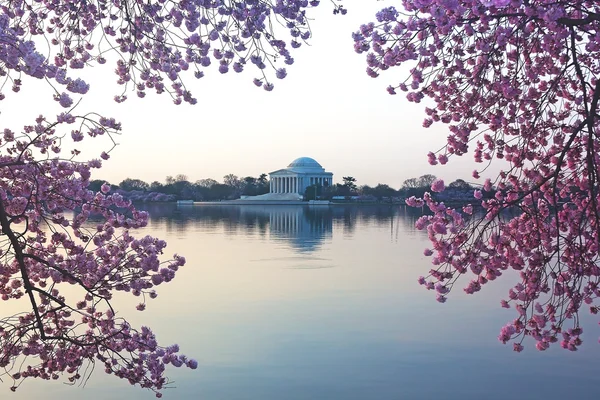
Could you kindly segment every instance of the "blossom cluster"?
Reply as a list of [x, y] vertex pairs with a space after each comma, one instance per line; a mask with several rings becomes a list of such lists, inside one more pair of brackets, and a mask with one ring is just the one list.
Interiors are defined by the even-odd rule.
[[[114, 97], [117, 102], [126, 101], [129, 89], [142, 98], [149, 91], [169, 94], [176, 104], [197, 102], [182, 80], [185, 72], [190, 71], [199, 79], [213, 63], [221, 74], [254, 68], [254, 84], [270, 92], [275, 87], [271, 77], [282, 80], [288, 75], [287, 66], [294, 64], [292, 50], [300, 47], [312, 36], [306, 11], [319, 5], [319, 0], [189, 0], [135, 2], [111, 1], [43, 0], [33, 1], [0, 1], [0, 78], [11, 83], [13, 92], [19, 92], [24, 79], [46, 80], [54, 90], [53, 99], [68, 110], [50, 122], [41, 116], [18, 134], [7, 128], [0, 132], [0, 228], [7, 245], [0, 249], [0, 297], [3, 301], [28, 300], [32, 308], [22, 314], [0, 319], [0, 368], [15, 381], [14, 391], [24, 378], [57, 379], [63, 373], [70, 374], [70, 380], [80, 379], [84, 364], [92, 359], [104, 363], [106, 372], [160, 393], [168, 382], [164, 376], [165, 364], [197, 368], [197, 362], [179, 354], [177, 347], [160, 348], [150, 328], [135, 330], [112, 309], [111, 300], [116, 290], [129, 293], [142, 299], [136, 309], [145, 310], [146, 300], [157, 297], [156, 287], [172, 280], [186, 259], [178, 255], [164, 261], [165, 241], [150, 237], [136, 238], [129, 231], [146, 225], [147, 215], [136, 210], [128, 199], [104, 185], [98, 194], [87, 190], [92, 169], [99, 168], [109, 157], [110, 150], [87, 162], [76, 161], [80, 152], [73, 148], [68, 156], [61, 156], [63, 142], [68, 138], [77, 143], [90, 137], [108, 136], [114, 145], [113, 136], [121, 130], [119, 122], [92, 114], [73, 116], [74, 97], [88, 94], [90, 84], [76, 76], [80, 69], [114, 60], [117, 83], [124, 89]], [[64, 288], [74, 284], [81, 289], [83, 298], [64, 294]], [[334, 3], [334, 14], [346, 14], [342, 5]], [[91, 216], [104, 220], [92, 226]], [[0, 101], [6, 97], [0, 90]], [[68, 126], [71, 133], [61, 131]]]
[[[409, 198], [407, 205], [418, 207], [426, 206], [433, 214], [423, 216], [416, 221], [417, 229], [426, 230], [432, 244], [431, 248], [424, 251], [424, 255], [432, 258], [433, 267], [428, 276], [419, 278], [419, 283], [436, 292], [438, 301], [445, 302], [448, 294], [462, 276], [472, 276], [463, 289], [466, 294], [476, 294], [488, 283], [497, 279], [509, 271], [518, 271], [519, 282], [509, 290], [507, 299], [501, 301], [502, 307], [510, 308], [513, 304], [518, 316], [501, 330], [499, 340], [504, 343], [515, 340], [515, 351], [523, 350], [522, 342], [525, 336], [535, 339], [537, 349], [544, 350], [562, 338], [561, 347], [575, 351], [582, 342], [580, 336], [584, 330], [579, 325], [577, 314], [582, 306], [589, 305], [592, 313], [597, 314], [597, 308], [593, 304], [600, 294], [600, 270], [598, 266], [597, 239], [588, 236], [591, 227], [571, 221], [567, 226], [568, 219], [588, 216], [588, 211], [563, 206], [556, 216], [552, 216], [547, 202], [543, 199], [533, 200], [537, 194], [529, 194], [511, 214], [507, 206], [517, 207], [513, 202], [502, 205], [497, 196], [504, 191], [498, 190], [495, 197], [480, 201], [482, 209], [477, 216], [471, 205], [464, 206], [461, 210], [453, 209], [433, 200], [432, 196], [426, 193], [423, 199]], [[583, 236], [589, 241], [574, 245], [574, 241]], [[570, 319], [574, 327], [566, 329], [564, 325]]]
[[[0, 299], [9, 303], [24, 298], [32, 304], [29, 310], [14, 316], [0, 318], [0, 369], [15, 382], [14, 391], [25, 378], [57, 379], [66, 373], [71, 381], [85, 378], [87, 362], [102, 362], [106, 372], [154, 391], [158, 394], [170, 383], [164, 375], [166, 364], [197, 368], [197, 362], [178, 353], [178, 346], [160, 347], [150, 328], [134, 329], [126, 320], [118, 316], [111, 304], [115, 291], [123, 291], [140, 298], [137, 310], [145, 310], [147, 299], [157, 298], [156, 287], [172, 280], [186, 259], [178, 255], [163, 260], [166, 242], [149, 236], [137, 238], [131, 232], [147, 224], [147, 213], [136, 210], [130, 201], [117, 193], [110, 193], [110, 185], [103, 185], [101, 192], [95, 193], [87, 189], [92, 170], [102, 166], [101, 160], [95, 159], [88, 162], [75, 162], [76, 149], [66, 158], [61, 158], [63, 130], [69, 125], [78, 127], [71, 133], [81, 140], [85, 137], [110, 136], [117, 134], [121, 127], [114, 119], [83, 117], [63, 113], [53, 122], [40, 116], [18, 134], [6, 128], [2, 135], [0, 162], [0, 225], [7, 244], [2, 247], [0, 269]], [[74, 284], [80, 289], [75, 292], [66, 290]]]
[[[116, 69], [117, 83], [124, 86], [123, 92], [115, 96], [117, 103], [126, 100], [128, 87], [143, 98], [149, 89], [159, 93], [169, 93], [177, 105], [184, 101], [193, 104], [197, 101], [183, 83], [182, 74], [190, 69], [198, 79], [203, 76], [205, 68], [216, 62], [219, 73], [242, 72], [250, 63], [256, 68], [258, 85], [270, 91], [274, 85], [271, 81], [272, 71], [278, 80], [287, 76], [286, 66], [294, 63], [291, 50], [300, 47], [311, 35], [306, 11], [319, 5], [319, 0], [236, 0], [160, 1], [130, 4], [120, 1], [82, 3], [74, 0], [40, 1], [34, 6], [22, 0], [8, 2], [0, 8], [0, 68], [0, 75], [14, 76], [13, 91], [19, 91], [22, 83], [18, 75], [22, 73], [40, 79], [47, 78], [66, 88], [66, 92], [56, 91], [55, 98], [63, 107], [70, 108], [73, 103], [70, 93], [85, 94], [89, 88], [88, 84], [79, 78], [72, 79], [67, 76], [75, 71], [94, 64], [105, 64], [111, 53], [117, 53]], [[52, 48], [45, 53], [35, 46], [35, 36], [46, 36]], [[334, 13], [345, 13], [345, 9], [340, 5], [335, 5]]]
[[[600, 184], [599, 130], [600, 72], [600, 3], [589, 0], [554, 1], [536, 0], [408, 0], [402, 2], [404, 10], [388, 7], [376, 14], [376, 22], [364, 24], [353, 35], [355, 52], [366, 54], [367, 74], [375, 78], [393, 67], [410, 65], [410, 74], [406, 79], [387, 88], [389, 93], [405, 92], [409, 101], [426, 103], [424, 128], [441, 121], [450, 131], [444, 148], [427, 156], [431, 165], [446, 164], [451, 157], [471, 153], [480, 167], [472, 173], [477, 180], [492, 162], [500, 163], [501, 172], [473, 193], [473, 204], [458, 210], [437, 202], [428, 194], [422, 199], [407, 199], [408, 205], [428, 207], [432, 214], [417, 220], [417, 228], [427, 231], [432, 246], [424, 254], [431, 257], [433, 269], [418, 281], [436, 294], [442, 303], [460, 277], [471, 276], [463, 289], [470, 294], [480, 291], [487, 283], [504, 275], [518, 276], [518, 281], [501, 305], [516, 309], [517, 317], [501, 330], [499, 338], [503, 343], [513, 341], [515, 351], [523, 350], [523, 337], [532, 337], [540, 351], [559, 341], [563, 348], [575, 350], [582, 344], [578, 312], [586, 306], [595, 314], [600, 293], [600, 196], [597, 189]], [[434, 192], [443, 189], [443, 182], [437, 182], [431, 187]]]
[[[89, 137], [107, 136], [114, 143], [113, 136], [121, 131], [121, 125], [112, 118], [97, 117], [96, 113], [77, 116], [73, 115], [74, 97], [88, 94], [90, 84], [77, 76], [79, 70], [115, 59], [116, 82], [124, 88], [114, 99], [118, 102], [126, 101], [129, 89], [144, 98], [148, 91], [170, 94], [175, 104], [197, 102], [182, 80], [185, 72], [191, 70], [198, 79], [212, 63], [221, 74], [255, 68], [254, 84], [270, 92], [274, 87], [273, 78], [284, 79], [288, 75], [287, 66], [294, 64], [292, 50], [300, 47], [312, 36], [306, 11], [319, 5], [319, 0], [221, 0], [124, 2], [120, 0], [88, 2], [74, 0], [0, 1], [0, 78], [11, 83], [13, 92], [19, 92], [24, 79], [46, 80], [54, 90], [53, 99], [69, 111], [58, 115], [54, 122], [41, 117], [18, 133], [7, 128], [0, 132], [0, 230], [6, 241], [0, 252], [0, 298], [4, 301], [26, 299], [31, 307], [21, 314], [0, 319], [0, 368], [15, 381], [14, 391], [25, 378], [57, 379], [66, 372], [72, 381], [84, 378], [84, 363], [96, 360], [104, 364], [106, 372], [155, 391], [158, 397], [168, 382], [164, 376], [165, 365], [197, 367], [197, 362], [179, 354], [177, 346], [161, 348], [150, 328], [133, 329], [127, 321], [117, 317], [110, 301], [117, 290], [140, 298], [137, 310], [146, 309], [146, 300], [157, 297], [156, 287], [172, 280], [186, 260], [178, 254], [164, 260], [165, 242], [152, 237], [135, 238], [131, 231], [147, 224], [147, 214], [136, 210], [128, 199], [104, 185], [98, 194], [87, 190], [92, 170], [101, 167], [103, 160], [109, 159], [109, 150], [89, 162], [76, 161], [80, 153], [76, 148], [64, 157], [62, 144], [68, 138], [77, 143]], [[80, 298], [63, 289], [76, 285], [84, 296]], [[346, 14], [344, 7], [334, 2], [334, 14]]]

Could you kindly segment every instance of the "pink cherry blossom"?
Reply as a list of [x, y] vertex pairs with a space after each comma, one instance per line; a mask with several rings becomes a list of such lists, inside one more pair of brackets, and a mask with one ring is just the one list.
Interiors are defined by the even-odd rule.
[[[103, 367], [105, 372], [158, 393], [169, 385], [164, 371], [167, 364], [182, 365], [178, 347], [161, 347], [152, 331], [146, 327], [136, 328], [115, 313], [111, 302], [114, 292], [120, 291], [140, 295], [141, 301], [136, 308], [141, 311], [147, 308], [146, 299], [155, 299], [156, 271], [168, 270], [167, 280], [173, 279], [176, 270], [185, 264], [185, 259], [178, 255], [162, 260], [157, 256], [165, 252], [165, 241], [148, 236], [136, 239], [132, 232], [147, 225], [148, 215], [135, 209], [131, 203], [118, 194], [110, 194], [110, 186], [104, 183], [99, 194], [88, 190], [92, 170], [102, 166], [98, 160], [82, 161], [76, 160], [77, 150], [71, 150], [65, 158], [61, 156], [62, 148], [56, 136], [67, 137], [61, 130], [74, 123], [80, 128], [70, 133], [76, 142], [86, 135], [110, 138], [119, 133], [120, 125], [113, 119], [61, 114], [53, 121], [42, 116], [23, 128], [23, 132], [35, 132], [35, 135], [16, 135], [5, 129], [3, 148], [0, 158], [0, 223], [5, 240], [11, 244], [2, 248], [4, 264], [0, 268], [0, 298], [4, 301], [27, 301], [31, 308], [15, 317], [7, 316], [0, 320], [0, 363], [2, 379], [14, 379], [14, 391], [28, 378], [57, 379], [64, 374], [70, 382], [86, 378], [85, 372], [92, 362]], [[31, 152], [21, 150], [33, 146], [42, 155], [52, 152], [53, 156], [36, 159]], [[77, 285], [80, 290], [63, 295], [71, 285]], [[198, 364], [191, 362], [187, 366], [194, 369]], [[24, 226], [28, 236], [20, 233]]]
[[[397, 67], [408, 67], [409, 73], [389, 85], [407, 92], [407, 100], [418, 103], [426, 98], [435, 105], [425, 108], [425, 128], [442, 122], [449, 132], [444, 147], [426, 156], [431, 165], [444, 164], [470, 152], [478, 168], [472, 173], [475, 179], [485, 176], [481, 189], [474, 191], [475, 204], [456, 210], [437, 202], [427, 193], [423, 199], [410, 198], [406, 202], [409, 206], [426, 207], [433, 214], [417, 220], [416, 227], [426, 231], [431, 242], [433, 268], [421, 283], [426, 287], [452, 287], [464, 279], [464, 291], [473, 295], [495, 279], [517, 279], [501, 306], [512, 305], [516, 316], [500, 332], [499, 339], [504, 343], [513, 342], [515, 352], [521, 352], [529, 339], [542, 352], [558, 341], [558, 335], [568, 332], [560, 346], [573, 352], [581, 346], [582, 329], [578, 315], [583, 304], [595, 315], [600, 289], [600, 197], [597, 188], [600, 183], [600, 134], [600, 72], [596, 61], [600, 59], [600, 20], [598, 2], [589, 0], [556, 1], [528, 0], [407, 0], [402, 2], [403, 11], [386, 8], [375, 15], [377, 22], [362, 24], [353, 35], [355, 52], [366, 55], [367, 74], [372, 77], [394, 79], [390, 71]], [[432, 191], [441, 188], [434, 183]]]
[[445, 185], [443, 180], [439, 179], [438, 179], [434, 181], [431, 186], [431, 190], [434, 192], [441, 192], [445, 190]]
[[[309, 23], [311, 9], [319, 5], [319, 1], [291, 0], [284, 2], [275, 0], [239, 2], [228, 0], [214, 2], [202, 0], [191, 3], [185, 0], [151, 2], [141, 7], [127, 8], [120, 2], [111, 2], [99, 12], [97, 4], [81, 4], [73, 0], [66, 0], [62, 6], [43, 2], [36, 8], [24, 2], [11, 2], [0, 14], [0, 61], [11, 80], [14, 92], [20, 92], [22, 74], [39, 79], [46, 79], [74, 94], [83, 95], [89, 92], [89, 84], [79, 77], [75, 76], [75, 72], [93, 65], [107, 63], [107, 53], [115, 52], [115, 81], [123, 90], [134, 89], [138, 97], [144, 98], [147, 90], [154, 90], [157, 94], [168, 93], [176, 104], [186, 103], [195, 104], [196, 100], [190, 91], [182, 89], [187, 70], [191, 70], [197, 78], [204, 76], [204, 70], [210, 68], [213, 60], [217, 60], [215, 69], [223, 74], [228, 72], [230, 63], [236, 59], [232, 69], [240, 73], [249, 58], [266, 83], [270, 75], [282, 80], [288, 73], [282, 64], [293, 65], [292, 51], [312, 36]], [[71, 107], [75, 102], [66, 92], [55, 94], [55, 99], [65, 108]], [[116, 44], [106, 49], [99, 45], [100, 36]], [[120, 88], [114, 100], [122, 103], [128, 98]], [[345, 14], [347, 10], [341, 5], [334, 4], [334, 13]], [[283, 29], [275, 29], [272, 20], [282, 21]], [[46, 49], [39, 43], [48, 43], [51, 49], [45, 54]], [[47, 35], [48, 40], [33, 40], [42, 35]], [[266, 84], [267, 91], [273, 88], [272, 84]]]

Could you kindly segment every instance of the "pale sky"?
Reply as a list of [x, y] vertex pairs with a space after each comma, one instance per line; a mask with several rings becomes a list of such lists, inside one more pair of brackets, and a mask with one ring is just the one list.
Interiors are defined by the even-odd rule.
[[[428, 166], [426, 153], [441, 148], [448, 133], [444, 125], [435, 125], [428, 129], [422, 127], [425, 104], [410, 104], [403, 93], [390, 96], [385, 89], [405, 77], [408, 68], [388, 70], [376, 79], [367, 77], [365, 56], [354, 53], [351, 35], [362, 23], [375, 21], [375, 13], [383, 7], [397, 5], [396, 1], [345, 0], [348, 15], [332, 15], [332, 7], [324, 1], [313, 13], [313, 35], [309, 45], [293, 52], [295, 64], [287, 67], [288, 75], [284, 80], [275, 80], [275, 89], [270, 93], [254, 86], [252, 79], [260, 74], [249, 64], [243, 73], [220, 75], [215, 62], [206, 70], [204, 79], [196, 80], [191, 73], [183, 78], [198, 100], [198, 105], [174, 105], [168, 96], [149, 94], [141, 100], [131, 91], [125, 104], [117, 104], [111, 99], [122, 90], [116, 83], [114, 62], [88, 69], [83, 76], [92, 87], [77, 111], [96, 111], [103, 115], [114, 117], [123, 123], [123, 134], [117, 138], [119, 144], [101, 170], [92, 176], [115, 184], [128, 177], [161, 182], [169, 175], [186, 174], [191, 182], [203, 178], [213, 178], [221, 182], [223, 175], [254, 176], [286, 167], [295, 158], [306, 156], [316, 159], [326, 170], [334, 173], [334, 182], [341, 182], [343, 176], [355, 176], [359, 185], [383, 183], [399, 188], [405, 179], [431, 173], [449, 181], [459, 178], [471, 181], [471, 172], [476, 167], [470, 155], [452, 159], [447, 166]], [[0, 103], [0, 127], [17, 130], [41, 113], [51, 116], [62, 112], [60, 106], [52, 100], [49, 87], [25, 79], [22, 91], [16, 94], [4, 87], [7, 98]], [[109, 145], [101, 140], [85, 139], [91, 157], [97, 158]]]

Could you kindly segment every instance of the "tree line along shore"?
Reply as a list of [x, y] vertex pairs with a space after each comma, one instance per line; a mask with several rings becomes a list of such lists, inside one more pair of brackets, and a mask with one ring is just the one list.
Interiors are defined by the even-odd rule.
[[[150, 183], [134, 178], [127, 178], [117, 184], [111, 184], [111, 190], [120, 194], [129, 200], [144, 202], [165, 202], [181, 200], [206, 201], [218, 201], [239, 199], [243, 196], [254, 196], [269, 193], [270, 182], [266, 173], [257, 177], [247, 176], [241, 178], [233, 174], [225, 175], [221, 182], [211, 178], [201, 179], [194, 182], [190, 181], [186, 175], [167, 176], [164, 182], [154, 181]], [[425, 192], [430, 192], [431, 185], [437, 178], [429, 173], [416, 178], [410, 178], [405, 180], [400, 188], [396, 189], [387, 184], [380, 183], [374, 186], [366, 185], [359, 185], [355, 177], [349, 176], [343, 177], [343, 182], [328, 186], [312, 185], [306, 188], [304, 195], [304, 200], [326, 200], [342, 202], [378, 202], [399, 203], [412, 196], [422, 197]], [[464, 202], [473, 200], [473, 192], [477, 187], [461, 179], [456, 179], [447, 185], [446, 190], [442, 193], [435, 193], [436, 197], [441, 200]], [[107, 182], [103, 180], [92, 180], [89, 186], [91, 190], [99, 191], [101, 186]]]

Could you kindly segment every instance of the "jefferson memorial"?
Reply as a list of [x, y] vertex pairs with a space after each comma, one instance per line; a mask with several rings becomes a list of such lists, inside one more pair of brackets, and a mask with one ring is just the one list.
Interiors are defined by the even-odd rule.
[[307, 187], [314, 185], [325, 187], [333, 185], [333, 173], [327, 171], [314, 159], [307, 157], [302, 157], [295, 160], [286, 167], [269, 173], [270, 183], [270, 192], [262, 195], [242, 197], [241, 200], [276, 201], [302, 201]]
[[270, 180], [270, 193], [293, 193], [303, 195], [307, 187], [313, 185], [317, 185], [325, 187], [332, 185], [332, 173], [327, 171], [314, 159], [307, 157], [301, 157], [289, 164], [287, 168], [274, 171], [269, 174]]

